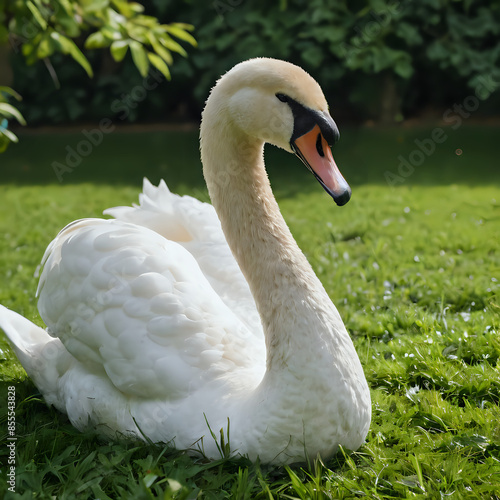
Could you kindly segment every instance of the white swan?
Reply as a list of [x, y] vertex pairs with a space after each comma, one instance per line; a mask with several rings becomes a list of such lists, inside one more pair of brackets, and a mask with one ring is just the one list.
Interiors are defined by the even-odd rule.
[[265, 141], [297, 154], [339, 204], [347, 203], [351, 191], [335, 165], [328, 144], [336, 141], [338, 133], [319, 85], [303, 70], [287, 62], [261, 58], [240, 63], [218, 81], [206, 103], [201, 126], [201, 151], [204, 173], [214, 207], [191, 198], [171, 194], [163, 182], [156, 188], [146, 181], [139, 206], [108, 209], [114, 220], [84, 219], [66, 226], [47, 249], [38, 291], [40, 314], [47, 326], [47, 332], [1, 305], [0, 324], [13, 344], [17, 356], [49, 404], [64, 412], [78, 429], [93, 428], [106, 435], [126, 434], [174, 444], [181, 449], [201, 448], [208, 457], [219, 458], [219, 450], [209, 431], [229, 433], [231, 452], [278, 464], [295, 462], [319, 455], [325, 458], [336, 452], [339, 444], [355, 450], [364, 442], [371, 418], [370, 396], [364, 373], [351, 340], [336, 309], [293, 238], [274, 199], [264, 167], [263, 148]]

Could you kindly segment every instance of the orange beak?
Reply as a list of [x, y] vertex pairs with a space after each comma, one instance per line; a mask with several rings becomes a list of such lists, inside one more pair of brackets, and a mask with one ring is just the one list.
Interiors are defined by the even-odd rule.
[[322, 134], [319, 126], [315, 125], [310, 131], [297, 138], [291, 142], [291, 147], [294, 152], [314, 175], [323, 187], [333, 198], [338, 205], [341, 206], [347, 203], [351, 196], [351, 189], [340, 172], [334, 160], [329, 146]]

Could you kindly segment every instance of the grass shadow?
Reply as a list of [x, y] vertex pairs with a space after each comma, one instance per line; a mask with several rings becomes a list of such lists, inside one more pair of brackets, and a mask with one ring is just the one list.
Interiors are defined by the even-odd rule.
[[[182, 186], [204, 190], [205, 186], [199, 154], [198, 131], [171, 131], [129, 132], [118, 130], [105, 134], [90, 126], [78, 132], [60, 133], [20, 133], [20, 144], [11, 146], [1, 157], [2, 183], [29, 185], [89, 183], [140, 186], [144, 176], [155, 183], [164, 178], [172, 190], [183, 192]], [[345, 128], [341, 140], [332, 152], [344, 176], [351, 185], [372, 184], [394, 186], [403, 185], [445, 185], [449, 184], [488, 185], [500, 183], [500, 171], [495, 160], [498, 131], [495, 127], [468, 125], [455, 130], [450, 127], [444, 129], [438, 144], [432, 139], [435, 128]], [[317, 189], [316, 181], [297, 159], [273, 147], [266, 147], [266, 163], [273, 187], [280, 198], [293, 196], [297, 193]]]

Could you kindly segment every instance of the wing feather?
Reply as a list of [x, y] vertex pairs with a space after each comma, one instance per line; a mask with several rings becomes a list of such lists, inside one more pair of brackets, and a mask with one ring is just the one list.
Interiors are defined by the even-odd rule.
[[39, 311], [51, 335], [60, 338], [67, 350], [79, 361], [97, 372], [104, 371], [114, 386], [125, 394], [150, 398], [184, 398], [206, 384], [242, 369], [262, 371], [265, 359], [263, 343], [255, 342], [255, 337], [216, 292], [191, 253], [180, 245], [145, 227], [117, 220], [86, 219], [72, 224], [55, 239], [46, 255], [39, 287]]
[[143, 192], [139, 196], [140, 203], [131, 207], [118, 207], [107, 209], [104, 213], [117, 219], [151, 229], [167, 239], [177, 242], [193, 255], [200, 269], [215, 291], [223, 301], [257, 339], [260, 344], [264, 342], [263, 332], [258, 313], [247, 282], [228, 246], [217, 215], [213, 206], [188, 196], [181, 196], [171, 193], [162, 179], [158, 187], [152, 185], [148, 180], [144, 179]]

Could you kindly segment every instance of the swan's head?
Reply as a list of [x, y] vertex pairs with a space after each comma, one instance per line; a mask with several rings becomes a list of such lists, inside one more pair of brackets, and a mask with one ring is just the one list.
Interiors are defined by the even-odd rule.
[[257, 138], [296, 154], [314, 175], [323, 187], [334, 199], [339, 206], [349, 202], [351, 191], [335, 163], [330, 148], [339, 140], [339, 131], [329, 112], [327, 103], [320, 87], [316, 81], [302, 69], [288, 62], [265, 58], [257, 58], [238, 64], [221, 78], [214, 89], [207, 104], [214, 101], [220, 115], [224, 115], [233, 129], [239, 129], [244, 135]]

